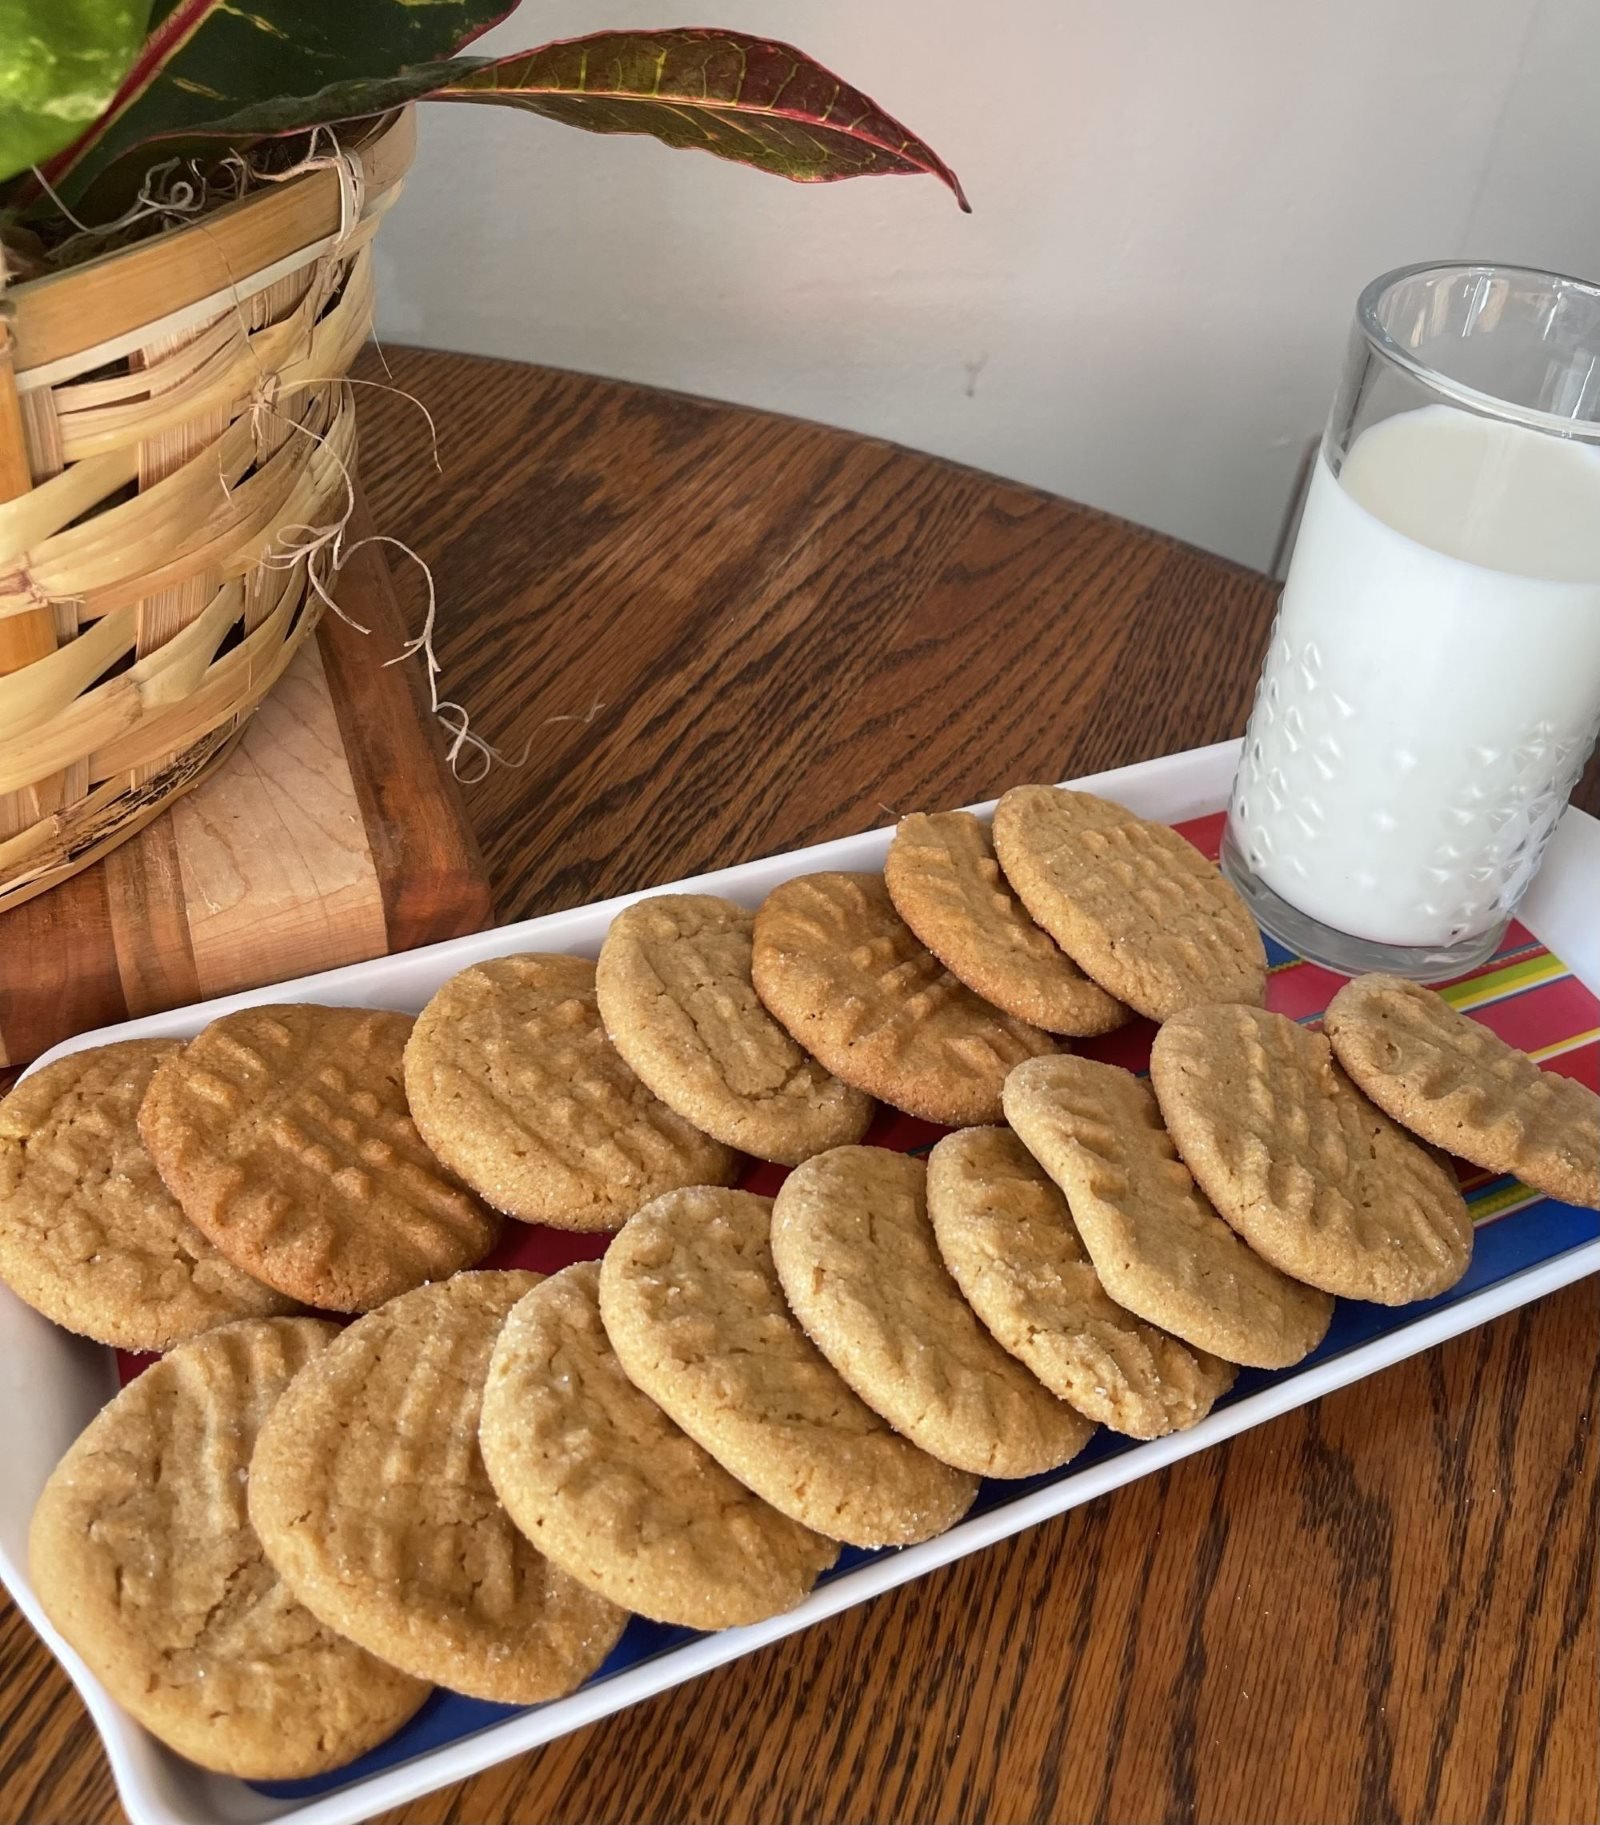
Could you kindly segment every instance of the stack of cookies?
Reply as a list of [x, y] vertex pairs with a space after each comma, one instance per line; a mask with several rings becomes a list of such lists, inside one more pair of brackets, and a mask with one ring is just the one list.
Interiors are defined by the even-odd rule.
[[[747, 1624], [799, 1604], [840, 1549], [922, 1541], [965, 1515], [984, 1477], [1030, 1477], [1070, 1462], [1099, 1424], [1143, 1440], [1197, 1424], [1245, 1366], [1288, 1367], [1322, 1340], [1337, 1296], [1399, 1304], [1442, 1293], [1468, 1266], [1472, 1225], [1442, 1148], [1567, 1199], [1600, 1205], [1600, 1098], [1538, 1068], [1428, 990], [1382, 977], [1349, 983], [1317, 1032], [1267, 1010], [1261, 937], [1221, 874], [1179, 835], [1091, 795], [1027, 785], [1002, 798], [991, 827], [965, 812], [905, 818], [881, 874], [815, 874], [786, 881], [754, 912], [705, 894], [647, 897], [618, 915], [596, 961], [550, 954], [496, 958], [447, 981], [418, 1019], [370, 1009], [264, 1005], [220, 1018], [186, 1046], [138, 1041], [80, 1053], [35, 1074], [0, 1107], [0, 1278], [60, 1324], [121, 1348], [166, 1353], [100, 1414], [52, 1474], [32, 1525], [31, 1574], [50, 1617], [118, 1699], [165, 1742], [208, 1767], [260, 1779], [331, 1769], [398, 1729], [434, 1685], [510, 1704], [564, 1694], [600, 1667], [632, 1613], [704, 1630]], [[478, 1265], [522, 1223], [613, 1235], [603, 1257], [552, 1275]], [[1157, 1022], [1148, 1080], [1069, 1050], [1138, 1016]], [[863, 1143], [879, 1102], [949, 1129], [924, 1159]], [[747, 1158], [789, 1169], [773, 1199], [735, 1188]]]

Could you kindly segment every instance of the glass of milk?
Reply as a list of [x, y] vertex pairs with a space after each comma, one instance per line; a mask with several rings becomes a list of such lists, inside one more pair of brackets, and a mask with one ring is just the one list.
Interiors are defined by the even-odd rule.
[[1234, 785], [1222, 863], [1264, 926], [1300, 953], [1348, 973], [1380, 969], [1432, 981], [1467, 970], [1492, 952], [1532, 876], [1600, 729], [1600, 285], [1517, 268], [1465, 264], [1408, 268], [1378, 279], [1361, 294], [1345, 370], [1316, 463]]

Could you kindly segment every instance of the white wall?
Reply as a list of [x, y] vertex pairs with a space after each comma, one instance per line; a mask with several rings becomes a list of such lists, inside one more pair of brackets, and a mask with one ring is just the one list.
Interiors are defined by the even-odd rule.
[[801, 187], [637, 139], [598, 139], [502, 109], [424, 108], [421, 153], [406, 197], [379, 236], [380, 330], [387, 338], [549, 362], [786, 410], [896, 439], [1081, 498], [1255, 565], [1268, 563], [1304, 444], [1320, 428], [1358, 287], [1389, 265], [1468, 252], [1600, 276], [1600, 7], [1596, 0], [747, 0], [715, 7], [648, 0], [536, 0], [482, 44], [500, 53], [603, 24], [732, 23], [800, 43], [927, 137], [960, 173], [977, 212], [966, 218], [931, 178]]

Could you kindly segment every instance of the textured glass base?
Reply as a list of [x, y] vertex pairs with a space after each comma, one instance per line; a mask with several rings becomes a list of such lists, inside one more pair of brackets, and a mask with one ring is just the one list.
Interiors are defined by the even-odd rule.
[[1225, 829], [1220, 855], [1222, 870], [1242, 896], [1259, 924], [1276, 939], [1306, 959], [1345, 974], [1388, 973], [1425, 983], [1446, 980], [1472, 969], [1493, 954], [1509, 921], [1504, 919], [1488, 931], [1467, 937], [1452, 945], [1421, 947], [1389, 945], [1344, 933], [1327, 926], [1289, 904], [1253, 874], [1236, 842], [1231, 824]]

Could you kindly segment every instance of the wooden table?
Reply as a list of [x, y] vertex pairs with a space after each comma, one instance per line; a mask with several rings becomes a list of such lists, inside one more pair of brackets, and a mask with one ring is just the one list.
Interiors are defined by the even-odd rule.
[[[1600, 1550], [1600, 1301], [1580, 1285], [649, 1703], [391, 1815], [405, 1821], [907, 1821], [1516, 1821], [1584, 1825], [1600, 1816], [1596, 1583]], [[815, 426], [505, 363], [390, 350], [395, 379], [435, 411], [444, 474], [430, 468], [421, 416], [388, 393], [363, 397], [363, 467], [378, 526], [404, 537], [434, 566], [447, 690], [521, 767], [497, 769], [468, 799], [507, 920], [879, 824], [896, 812], [981, 800], [1018, 781], [1081, 774], [1238, 733], [1274, 597], [1265, 579], [1143, 531], [984, 475]], [[13, 1612], [0, 1632], [0, 1819], [78, 1825], [121, 1817], [99, 1747], [66, 1681]], [[420, 611], [419, 583], [401, 571], [402, 597]]]

